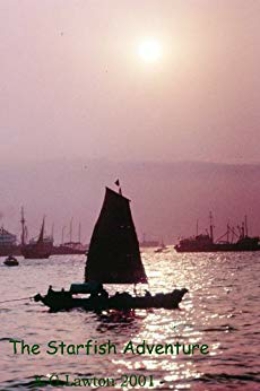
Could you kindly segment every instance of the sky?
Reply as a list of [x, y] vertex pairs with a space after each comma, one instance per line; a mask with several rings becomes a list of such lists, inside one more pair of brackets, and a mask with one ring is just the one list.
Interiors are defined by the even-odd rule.
[[[24, 206], [30, 235], [38, 233], [43, 215], [47, 216], [48, 233], [54, 222], [58, 241], [62, 229], [73, 217], [75, 234], [77, 224], [81, 220], [83, 241], [88, 241], [102, 204], [105, 186], [112, 186], [117, 178], [121, 180], [123, 191], [131, 200], [136, 225], [140, 238], [143, 233], [170, 242], [180, 236], [194, 233], [195, 222], [199, 218], [202, 229], [208, 226], [208, 212], [213, 211], [219, 235], [223, 232], [228, 218], [237, 225], [247, 213], [253, 234], [260, 234], [259, 211], [259, 199], [260, 168], [249, 164], [259, 163], [260, 83], [259, 71], [260, 49], [260, 0], [43, 0], [0, 0], [0, 202], [0, 224], [15, 233], [19, 232], [20, 206]], [[153, 47], [148, 52], [143, 49], [147, 44]], [[242, 167], [248, 164], [248, 172]]]
[[[16, 162], [63, 158], [109, 159], [117, 161], [173, 161], [184, 160], [213, 162], [244, 163], [259, 162], [260, 83], [259, 72], [260, 48], [259, 42], [260, 30], [259, 18], [260, 4], [259, 0], [156, 0], [54, 0], [35, 1], [31, 0], [0, 0], [0, 137], [0, 163]], [[140, 57], [138, 50], [140, 43], [155, 39], [160, 48], [160, 56], [154, 61], [146, 61]]]

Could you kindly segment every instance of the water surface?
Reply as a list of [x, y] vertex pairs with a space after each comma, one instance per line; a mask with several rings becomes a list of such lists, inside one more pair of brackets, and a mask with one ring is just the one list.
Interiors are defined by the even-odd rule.
[[[115, 387], [96, 387], [105, 390], [120, 389], [121, 378], [124, 374], [140, 376], [138, 380], [146, 378], [146, 386], [139, 386], [139, 389], [210, 391], [231, 390], [242, 390], [251, 391], [260, 389], [260, 320], [259, 307], [260, 285], [258, 276], [260, 270], [259, 253], [178, 254], [171, 249], [164, 253], [155, 253], [150, 250], [142, 253], [142, 257], [149, 280], [149, 289], [154, 293], [162, 291], [167, 292], [176, 287], [187, 287], [189, 291], [177, 311], [161, 310], [137, 311], [127, 316], [98, 315], [77, 310], [70, 312], [51, 313], [41, 304], [28, 299], [19, 301], [6, 302], [10, 300], [30, 297], [39, 292], [45, 294], [50, 283], [54, 288], [68, 288], [71, 282], [81, 282], [84, 274], [85, 256], [54, 256], [47, 260], [25, 260], [21, 257], [19, 267], [10, 268], [3, 266], [3, 257], [0, 261], [0, 317], [1, 321], [0, 338], [0, 390], [65, 390], [93, 389], [93, 386], [78, 387], [68, 386], [65, 379], [102, 378], [115, 379]], [[205, 344], [209, 345], [209, 355], [204, 355], [197, 353], [193, 355], [123, 354], [122, 349], [131, 339], [134, 344], [140, 344], [144, 340], [150, 344], [168, 343]], [[110, 341], [118, 347], [117, 354], [103, 355], [98, 354], [60, 355], [46, 355], [47, 343], [52, 340], [63, 341], [68, 344], [83, 344], [90, 339], [98, 343]], [[25, 340], [29, 344], [39, 344], [42, 349], [41, 354], [37, 355], [14, 354], [9, 339]], [[45, 383], [41, 388], [35, 381], [35, 375], [49, 376], [56, 373], [61, 381], [54, 384]], [[110, 288], [110, 292], [121, 289], [117, 286]], [[150, 388], [151, 375], [154, 386]]]

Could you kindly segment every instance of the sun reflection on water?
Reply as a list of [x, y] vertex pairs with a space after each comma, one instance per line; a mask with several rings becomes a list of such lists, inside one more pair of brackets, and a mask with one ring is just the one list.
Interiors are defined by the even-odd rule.
[[[149, 280], [149, 288], [153, 294], [163, 291], [168, 292], [177, 287], [185, 287], [189, 289], [189, 293], [185, 295], [179, 310], [169, 311], [164, 309], [135, 311], [120, 316], [79, 312], [50, 314], [41, 306], [31, 303], [26, 305], [16, 304], [11, 308], [3, 307], [1, 313], [1, 331], [4, 338], [15, 337], [24, 338], [30, 342], [44, 344], [53, 339], [74, 343], [83, 343], [89, 337], [103, 342], [109, 339], [119, 347], [117, 355], [104, 356], [50, 357], [43, 355], [36, 357], [18, 356], [14, 369], [14, 358], [9, 352], [3, 339], [2, 343], [1, 376], [3, 389], [20, 388], [18, 383], [12, 383], [13, 378], [19, 379], [20, 383], [32, 378], [36, 370], [40, 373], [77, 373], [83, 377], [89, 374], [98, 374], [118, 378], [123, 374], [140, 374], [154, 377], [154, 389], [197, 390], [221, 390], [226, 381], [242, 382], [240, 374], [248, 374], [249, 369], [252, 383], [258, 386], [260, 379], [256, 381], [259, 365], [258, 349], [259, 301], [259, 284], [255, 284], [255, 276], [259, 274], [259, 260], [256, 255], [185, 254], [181, 255], [172, 251], [166, 254], [143, 253], [144, 264]], [[39, 263], [35, 264], [25, 261], [26, 275], [22, 273], [15, 275], [17, 297], [23, 297], [46, 291], [46, 280], [52, 281], [56, 287], [68, 286], [74, 280], [80, 280], [84, 273], [84, 263], [81, 258], [56, 262], [51, 259], [43, 264]], [[144, 340], [149, 344], [173, 344], [177, 342], [188, 344], [208, 344], [210, 353], [204, 356], [198, 352], [191, 355], [177, 354], [123, 354], [122, 349], [131, 340], [138, 345]], [[3, 277], [1, 289], [3, 299], [14, 293], [10, 283], [14, 278], [15, 271], [1, 270]], [[27, 278], [30, 282], [30, 288], [25, 288]]]

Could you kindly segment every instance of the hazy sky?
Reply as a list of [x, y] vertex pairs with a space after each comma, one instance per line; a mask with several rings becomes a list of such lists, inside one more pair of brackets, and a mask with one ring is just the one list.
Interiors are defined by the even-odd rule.
[[[260, 52], [260, 0], [92, 0], [0, 0], [0, 163], [8, 160], [37, 159], [63, 157], [105, 158], [123, 160], [199, 160], [223, 162], [246, 162], [259, 161], [260, 85], [259, 68]], [[147, 62], [141, 59], [138, 53], [138, 45], [146, 39], [154, 38], [160, 43], [161, 57], [154, 62]]]

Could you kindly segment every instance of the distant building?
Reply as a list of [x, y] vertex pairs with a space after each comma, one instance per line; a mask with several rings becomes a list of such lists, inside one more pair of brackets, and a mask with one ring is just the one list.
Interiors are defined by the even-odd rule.
[[10, 233], [2, 227], [0, 229], [0, 247], [5, 246], [16, 246], [17, 239], [16, 235], [14, 235]]

